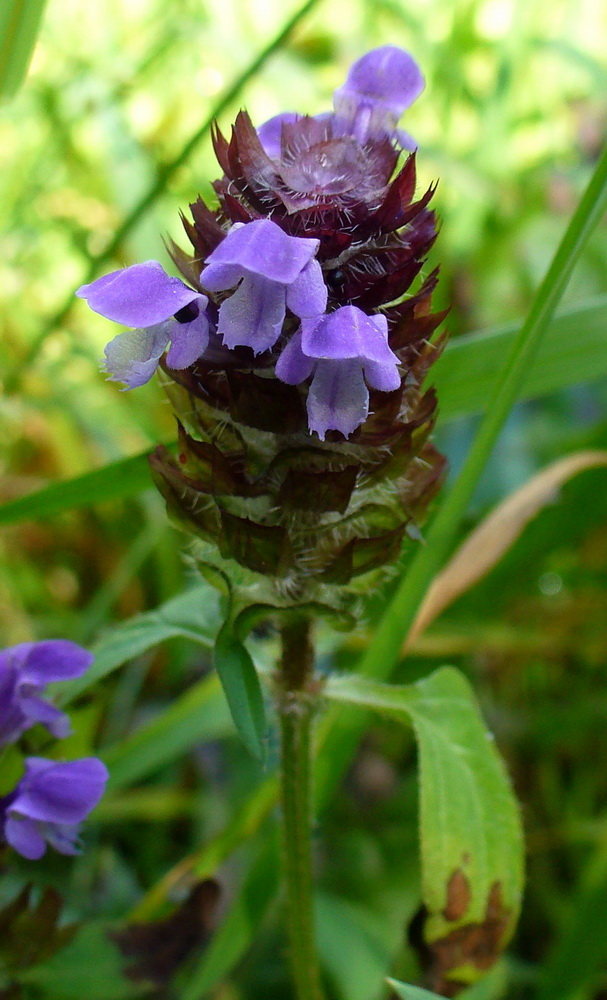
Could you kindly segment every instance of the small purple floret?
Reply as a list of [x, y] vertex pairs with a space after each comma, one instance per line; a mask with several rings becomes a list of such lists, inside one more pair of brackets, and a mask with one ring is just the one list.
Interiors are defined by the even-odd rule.
[[324, 440], [327, 430], [339, 430], [346, 438], [367, 419], [369, 396], [367, 385], [382, 391], [393, 391], [400, 386], [399, 361], [388, 345], [387, 321], [384, 315], [368, 316], [357, 307], [351, 305], [342, 307], [329, 314], [311, 319], [303, 319], [301, 329], [291, 339], [282, 352], [276, 364], [276, 376], [288, 384], [299, 384], [313, 374], [307, 400], [309, 429]]
[[80, 851], [78, 838], [79, 825], [97, 804], [102, 796], [109, 775], [105, 766], [98, 758], [91, 757], [64, 763], [37, 757], [30, 757], [25, 759], [26, 771], [13, 793], [0, 800], [0, 822], [5, 840], [23, 856], [30, 860], [37, 860], [45, 853], [47, 843], [63, 854], [72, 856]]
[[23, 643], [0, 652], [0, 746], [14, 742], [25, 731], [38, 723], [44, 725], [52, 735], [62, 739], [70, 733], [69, 720], [67, 716], [42, 698], [47, 684], [81, 676], [91, 665], [94, 656], [79, 646], [66, 640], [49, 640], [36, 643]]
[[[362, 144], [369, 139], [379, 139], [389, 135], [394, 135], [399, 118], [421, 93], [424, 86], [424, 78], [415, 60], [405, 51], [397, 47], [388, 45], [368, 52], [351, 67], [344, 85], [334, 92], [334, 106], [336, 118], [346, 126]], [[412, 141], [405, 133], [406, 141]]]
[[244, 224], [236, 224], [207, 260], [200, 279], [204, 288], [213, 293], [236, 288], [220, 307], [217, 331], [226, 347], [248, 346], [257, 354], [269, 349], [275, 344], [281, 332], [287, 307], [300, 318], [320, 314], [326, 309], [327, 293], [319, 263], [314, 258], [319, 246], [319, 240], [290, 236], [268, 218]]
[[111, 320], [135, 328], [130, 332], [118, 335], [105, 348], [105, 370], [110, 373], [110, 380], [124, 382], [129, 389], [145, 384], [152, 377], [167, 346], [171, 344], [167, 356], [167, 366], [176, 369], [188, 368], [205, 352], [209, 342], [209, 322], [206, 312], [208, 298], [187, 286], [180, 279], [168, 275], [159, 262], [152, 260], [113, 272], [79, 288], [76, 295], [87, 300], [90, 308]]

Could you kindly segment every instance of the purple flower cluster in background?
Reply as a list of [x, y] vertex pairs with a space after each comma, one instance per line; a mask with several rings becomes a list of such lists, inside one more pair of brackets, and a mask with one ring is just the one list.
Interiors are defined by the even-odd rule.
[[[317, 256], [321, 240], [289, 234], [268, 217], [233, 224], [203, 263], [196, 291], [177, 278], [168, 276], [158, 262], [150, 261], [119, 270], [81, 287], [77, 293], [99, 314], [135, 329], [117, 336], [106, 348], [105, 369], [131, 389], [150, 380], [170, 342], [164, 363], [171, 369], [184, 369], [203, 359], [212, 340], [221, 341], [228, 352], [240, 351], [233, 365], [244, 368], [242, 347], [252, 350], [250, 368], [256, 367], [254, 356], [268, 352], [278, 379], [291, 385], [308, 384], [306, 400], [309, 430], [324, 440], [327, 430], [337, 430], [347, 438], [366, 420], [369, 410], [369, 388], [390, 393], [400, 386], [398, 359], [388, 345], [387, 322], [382, 313], [369, 313], [348, 301], [327, 312], [328, 292]], [[258, 135], [269, 171], [278, 160], [300, 205], [313, 205], [316, 191], [346, 190], [351, 175], [367, 177], [372, 191], [373, 171], [360, 170], [361, 158], [383, 143], [414, 150], [413, 139], [397, 129], [398, 119], [420, 94], [424, 84], [420, 69], [409, 54], [391, 45], [368, 53], [352, 66], [345, 83], [334, 93], [334, 111], [305, 121], [315, 151], [308, 165], [304, 148], [299, 157], [284, 158], [290, 129], [302, 119], [291, 112], [274, 117], [259, 128]], [[317, 155], [324, 138], [326, 156]]]
[[[6, 841], [27, 859], [36, 860], [45, 853], [47, 843], [63, 854], [78, 854], [78, 829], [80, 824], [101, 798], [108, 776], [106, 767], [94, 757], [62, 763], [38, 757], [27, 757], [25, 761], [25, 773], [12, 792], [0, 799], [0, 829]], [[91, 654], [74, 643], [63, 640], [48, 640], [36, 643], [23, 643], [0, 652], [0, 746], [4, 747], [15, 742], [21, 735], [37, 723], [42, 724], [54, 737], [63, 738], [70, 733], [69, 718], [43, 697], [47, 684], [79, 677], [90, 667], [93, 659]]]

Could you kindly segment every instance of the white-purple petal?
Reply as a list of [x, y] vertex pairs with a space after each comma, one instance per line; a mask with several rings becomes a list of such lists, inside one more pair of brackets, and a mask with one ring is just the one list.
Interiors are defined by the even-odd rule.
[[219, 310], [218, 331], [227, 347], [248, 346], [257, 354], [272, 347], [280, 335], [286, 312], [285, 287], [260, 276], [250, 274], [244, 277], [240, 285], [232, 295], [223, 302]]
[[[316, 253], [320, 244], [318, 239], [289, 236], [275, 223], [268, 219], [259, 219], [248, 223], [235, 225], [219, 245], [206, 260], [207, 264], [236, 265], [242, 269], [242, 273], [257, 275], [285, 285], [291, 284], [297, 277], [300, 272]], [[211, 290], [205, 271], [201, 281], [203, 285]]]
[[291, 338], [279, 356], [275, 368], [275, 374], [278, 379], [287, 384], [296, 385], [306, 380], [312, 373], [316, 362], [304, 354], [301, 349], [301, 331], [297, 331]]
[[27, 721], [28, 728], [36, 723], [44, 725], [53, 736], [60, 739], [67, 737], [70, 733], [71, 729], [69, 717], [54, 706], [40, 697], [31, 694], [22, 696], [19, 703], [22, 711]]
[[158, 261], [152, 260], [115, 271], [79, 288], [76, 295], [87, 300], [89, 307], [109, 319], [133, 328], [150, 327], [165, 321], [198, 297], [199, 293], [186, 286], [180, 279], [168, 275]]
[[369, 393], [364, 380], [361, 365], [357, 360], [345, 361], [318, 361], [309, 391], [307, 401], [308, 422], [310, 431], [317, 433], [323, 441], [328, 430], [337, 430], [347, 437], [364, 422], [368, 414]]
[[286, 298], [287, 307], [296, 315], [301, 318], [318, 316], [325, 312], [328, 294], [320, 264], [316, 259], [311, 259], [294, 281], [287, 287]]
[[400, 387], [401, 379], [397, 366], [392, 363], [383, 363], [372, 361], [366, 361], [363, 366], [364, 375], [367, 382], [372, 388], [386, 392], [394, 391]]
[[190, 321], [185, 323], [174, 320], [171, 324], [168, 332], [171, 340], [171, 345], [167, 354], [166, 362], [169, 368], [179, 370], [187, 368], [202, 356], [206, 350], [209, 342], [209, 322], [205, 312], [200, 312], [198, 316]]
[[322, 317], [318, 321], [302, 320], [302, 351], [310, 357], [336, 360], [357, 358], [384, 363], [397, 363], [398, 359], [389, 348], [387, 338], [387, 322], [384, 316], [379, 315], [369, 316], [357, 307], [350, 304]]
[[201, 272], [200, 279], [202, 286], [207, 290], [211, 292], [217, 292], [230, 289], [235, 287], [243, 276], [243, 271], [242, 267], [236, 264], [227, 264], [215, 262], [211, 262], [205, 266]]
[[376, 102], [385, 106], [398, 119], [423, 91], [424, 79], [419, 66], [410, 54], [396, 46], [387, 45], [369, 51], [353, 64], [349, 71], [345, 84], [334, 93], [334, 104], [336, 113], [340, 114], [340, 105], [344, 99], [362, 102]]
[[136, 388], [148, 382], [154, 374], [169, 340], [168, 323], [163, 323], [154, 327], [130, 331], [117, 335], [105, 348], [104, 370], [110, 373], [110, 381], [119, 381], [125, 383], [128, 388]]

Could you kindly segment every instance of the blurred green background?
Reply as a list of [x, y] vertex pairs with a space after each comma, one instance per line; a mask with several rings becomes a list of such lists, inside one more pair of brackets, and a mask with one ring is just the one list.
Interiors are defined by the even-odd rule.
[[[448, 322], [453, 337], [522, 319], [599, 153], [607, 125], [607, 8], [602, 0], [319, 0], [300, 7], [271, 0], [95, 0], [49, 0], [30, 71], [19, 92], [0, 106], [0, 323], [2, 330], [0, 422], [0, 504], [170, 439], [174, 433], [169, 409], [156, 383], [124, 394], [99, 373], [99, 357], [115, 329], [72, 297], [75, 287], [95, 275], [151, 257], [167, 263], [163, 236], [183, 242], [178, 213], [216, 178], [208, 125], [215, 115], [225, 131], [242, 105], [257, 123], [282, 110], [322, 112], [353, 61], [369, 48], [390, 42], [412, 51], [425, 72], [427, 88], [402, 123], [417, 138], [420, 187], [440, 178], [436, 199], [442, 229], [428, 269], [440, 261], [443, 276], [436, 304], [453, 306]], [[458, 664], [471, 676], [521, 797], [529, 842], [529, 892], [513, 955], [477, 997], [535, 996], [544, 969], [553, 998], [607, 997], [607, 830], [607, 772], [605, 768], [607, 621], [607, 473], [585, 472], [530, 527], [502, 563], [419, 641], [400, 673], [407, 681], [446, 661]], [[0, 637], [3, 645], [54, 634], [89, 643], [114, 622], [156, 606], [179, 592], [189, 577], [181, 536], [166, 524], [162, 501], [150, 490], [122, 503], [102, 503], [2, 528], [0, 539]], [[320, 861], [328, 926], [341, 927], [345, 942], [326, 957], [337, 998], [371, 1000], [380, 980], [340, 961], [341, 947], [384, 969], [399, 951], [416, 896], [414, 757], [411, 738], [384, 724], [370, 734], [344, 790], [325, 819]], [[70, 868], [70, 898], [76, 911], [119, 916], [183, 854], [221, 828], [232, 810], [246, 802], [260, 775], [230, 738], [153, 771], [136, 793], [119, 793], [99, 812], [110, 843]], [[579, 447], [607, 447], [606, 385], [599, 380], [517, 405], [469, 512], [471, 526], [486, 509], [550, 460]], [[81, 718], [109, 746], [161, 712], [209, 663], [181, 639], [135, 662]], [[215, 996], [230, 1000], [287, 994], [275, 948], [276, 925], [268, 922], [253, 952]], [[567, 305], [584, 305], [607, 292], [607, 228], [593, 235], [566, 295]], [[457, 469], [474, 433], [474, 417], [439, 422], [438, 442]], [[338, 650], [338, 663], [351, 667], [363, 637]], [[392, 968], [405, 979], [416, 974], [407, 948]], [[50, 863], [44, 879], [66, 879], [67, 868]], [[351, 923], [367, 948], [347, 937]], [[607, 298], [602, 308], [607, 339]]]

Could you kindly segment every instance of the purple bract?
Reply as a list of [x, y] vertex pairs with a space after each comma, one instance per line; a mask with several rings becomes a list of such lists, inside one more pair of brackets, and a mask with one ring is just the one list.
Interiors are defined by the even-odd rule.
[[45, 853], [47, 843], [64, 855], [79, 854], [78, 831], [79, 825], [96, 805], [102, 796], [108, 776], [107, 769], [101, 761], [93, 757], [67, 762], [59, 762], [37, 757], [30, 757], [25, 759], [26, 771], [13, 793], [0, 800], [0, 821], [5, 839], [12, 847], [29, 860], [37, 860]]
[[246, 224], [237, 224], [207, 259], [200, 280], [204, 288], [213, 293], [235, 288], [234, 292], [223, 302], [219, 310], [218, 333], [227, 347], [248, 346], [257, 354], [269, 349], [275, 344], [281, 333], [287, 307], [299, 318], [312, 316], [325, 311], [327, 294], [320, 265], [314, 258], [319, 246], [318, 240], [290, 236], [269, 219], [259, 219]]
[[149, 381], [157, 368], [161, 358], [170, 341], [166, 362], [169, 367], [179, 370], [189, 367], [203, 354], [209, 343], [210, 326], [206, 312], [208, 298], [189, 287], [179, 279], [168, 275], [158, 261], [150, 261], [113, 272], [79, 288], [76, 295], [87, 300], [90, 308], [109, 319], [135, 329], [114, 338], [105, 348], [105, 370], [111, 373], [110, 380], [124, 382], [128, 388], [135, 388]]
[[0, 746], [14, 742], [24, 732], [39, 722], [58, 738], [66, 737], [70, 730], [68, 717], [41, 697], [47, 684], [81, 676], [90, 666], [93, 660], [93, 655], [74, 643], [64, 640], [49, 640], [36, 643], [23, 643], [0, 652]]

